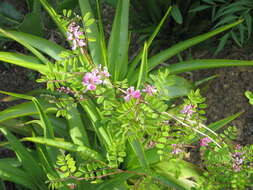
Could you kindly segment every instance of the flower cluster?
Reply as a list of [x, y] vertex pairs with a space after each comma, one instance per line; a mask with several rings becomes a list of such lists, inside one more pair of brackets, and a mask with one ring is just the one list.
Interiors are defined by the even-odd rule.
[[187, 116], [191, 116], [192, 115], [194, 110], [193, 111], [194, 106], [190, 104], [191, 105], [188, 105], [184, 106], [184, 107], [181, 111], [182, 114], [186, 114]]
[[242, 157], [243, 153], [239, 152], [237, 152], [232, 155], [233, 161], [233, 168], [235, 172], [239, 172], [241, 169], [241, 165], [242, 165], [244, 161], [244, 157]]
[[206, 146], [211, 142], [212, 142], [210, 138], [206, 137], [200, 140], [200, 146]]
[[[126, 92], [125, 91], [126, 96], [124, 97], [125, 101], [129, 101], [132, 98], [136, 99], [140, 99], [141, 98], [141, 94], [140, 90], [135, 90], [133, 86], [132, 86], [128, 88]], [[148, 95], [153, 96], [154, 94], [155, 92], [156, 94], [157, 90], [154, 86], [148, 85], [141, 91], [147, 93]]]
[[178, 145], [176, 144], [172, 144], [172, 149], [173, 147], [172, 154], [178, 154], [183, 151], [179, 148], [178, 149]]
[[80, 26], [74, 22], [73, 22], [68, 26], [67, 39], [67, 40], [72, 41], [72, 50], [76, 50], [79, 46], [80, 47], [86, 46], [86, 45], [83, 34], [84, 33], [80, 30]]
[[106, 84], [108, 83], [108, 79], [110, 76], [110, 75], [106, 67], [103, 67], [103, 71], [100, 64], [98, 67], [94, 69], [90, 72], [86, 73], [83, 78], [83, 82], [82, 82], [85, 87], [86, 85], [86, 91], [91, 91], [96, 90], [97, 86], [97, 85], [102, 84]]

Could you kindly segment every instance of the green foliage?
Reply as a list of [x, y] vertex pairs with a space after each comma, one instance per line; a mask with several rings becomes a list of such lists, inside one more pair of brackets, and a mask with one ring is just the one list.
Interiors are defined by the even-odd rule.
[[201, 5], [197, 6], [190, 11], [192, 12], [196, 12], [204, 10], [210, 9], [211, 15], [210, 17], [213, 24], [213, 28], [216, 28], [224, 25], [231, 22], [238, 20], [240, 18], [242, 18], [246, 21], [239, 25], [223, 35], [224, 36], [220, 38], [220, 40], [219, 44], [214, 54], [218, 54], [224, 47], [228, 41], [229, 39], [233, 39], [236, 44], [241, 47], [246, 44], [247, 40], [251, 37], [252, 31], [252, 13], [253, 5], [252, 1], [248, 0], [239, 0], [235, 1], [231, 0], [226, 0], [222, 1], [216, 0], [212, 0], [208, 1], [202, 0], [202, 1]]
[[[217, 29], [213, 31], [180, 43], [149, 58], [148, 51], [153, 40], [170, 12], [175, 20], [179, 23], [183, 21], [176, 5], [166, 10], [166, 14], [152, 35], [141, 50], [133, 59], [132, 63], [128, 65], [129, 34], [128, 25], [129, 1], [118, 1], [113, 27], [107, 50], [103, 34], [101, 14], [97, 22], [88, 0], [80, 0], [79, 5], [83, 16], [76, 15], [72, 10], [63, 9], [63, 15], [59, 14], [47, 0], [39, 0], [61, 31], [68, 40], [72, 50], [66, 49], [46, 40], [30, 35], [0, 29], [1, 35], [15, 40], [30, 50], [36, 57], [4, 52], [0, 52], [0, 59], [8, 62], [39, 71], [42, 75], [38, 82], [47, 83], [47, 91], [25, 95], [0, 91], [2, 93], [32, 101], [34, 106], [29, 103], [25, 103], [7, 110], [0, 112], [1, 130], [8, 140], [3, 146], [11, 145], [19, 158], [23, 169], [16, 168], [22, 177], [2, 175], [1, 178], [19, 183], [31, 189], [46, 189], [45, 184], [47, 180], [50, 189], [62, 189], [73, 188], [84, 189], [88, 187], [92, 189], [129, 189], [138, 184], [143, 187], [146, 182], [153, 183], [152, 189], [166, 189], [170, 188], [184, 189], [199, 188], [205, 179], [199, 169], [184, 161], [187, 156], [187, 149], [192, 146], [187, 143], [200, 136], [209, 137], [216, 152], [228, 150], [217, 134], [205, 125], [205, 99], [201, 96], [200, 91], [183, 78], [175, 75], [177, 73], [203, 68], [229, 66], [236, 64], [252, 65], [251, 61], [231, 61], [227, 64], [228, 60], [204, 60], [202, 65], [197, 61], [186, 68], [181, 68], [187, 63], [179, 63], [153, 73], [149, 73], [159, 64], [184, 50], [240, 24], [241, 20]], [[21, 131], [28, 136], [19, 140], [35, 143], [35, 147], [30, 150], [19, 142], [8, 130], [5, 122], [10, 121], [15, 123], [18, 117], [22, 117], [22, 126], [30, 127], [29, 131]], [[148, 1], [148, 5], [154, 5], [154, 11], [153, 19], [159, 18], [159, 12], [153, 1]], [[24, 175], [22, 170], [29, 171], [32, 164], [32, 171]], [[184, 96], [183, 102], [175, 101]], [[26, 184], [26, 179], [33, 179]], [[96, 6], [99, 10], [99, 1]], [[8, 170], [10, 174], [15, 173]], [[53, 58], [49, 59], [47, 55]]]

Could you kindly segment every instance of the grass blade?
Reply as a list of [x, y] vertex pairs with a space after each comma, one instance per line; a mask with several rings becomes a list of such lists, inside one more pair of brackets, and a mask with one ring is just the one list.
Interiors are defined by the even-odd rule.
[[[105, 65], [103, 64], [102, 53], [102, 48], [100, 42], [101, 42], [99, 30], [98, 32], [98, 27], [95, 23], [89, 26], [90, 30], [91, 28], [91, 33], [87, 34], [88, 39], [89, 38], [93, 38], [97, 40], [94, 42], [87, 42], [89, 43], [89, 47], [92, 58], [95, 64], [99, 65], [100, 64]], [[79, 5], [81, 10], [82, 16], [84, 16], [88, 13], [90, 13], [93, 15], [90, 17], [94, 17], [94, 15], [92, 12], [91, 6], [90, 5], [89, 0], [79, 0]], [[82, 24], [85, 25], [85, 23]]]
[[148, 55], [148, 46], [146, 42], [144, 45], [144, 49], [142, 57], [142, 61], [141, 65], [138, 79], [137, 84], [137, 88], [138, 90], [141, 86], [142, 83], [143, 85], [147, 77], [148, 69], [147, 59]]
[[202, 60], [197, 60], [187, 61], [175, 64], [170, 65], [167, 67], [170, 71], [171, 74], [177, 74], [185, 72], [203, 69], [216, 68], [226, 67], [237, 66], [253, 66], [253, 61], [235, 60], [217, 59], [200, 59]]
[[90, 147], [89, 140], [87, 133], [85, 129], [85, 127], [82, 121], [80, 114], [77, 109], [73, 107], [70, 111], [69, 109], [69, 113], [71, 116], [72, 117], [68, 120], [69, 134], [74, 144], [81, 145], [85, 146]]
[[128, 137], [132, 148], [133, 149], [136, 156], [139, 161], [140, 164], [143, 169], [147, 172], [149, 171], [149, 165], [147, 161], [145, 153], [142, 145], [137, 137], [130, 136]]
[[30, 69], [37, 71], [41, 73], [46, 73], [48, 70], [47, 66], [41, 64], [40, 60], [34, 57], [21, 54], [9, 52], [0, 52], [0, 61], [1, 61], [13, 64]]
[[120, 79], [123, 79], [126, 73], [127, 73], [128, 55], [128, 47], [129, 43], [128, 38], [128, 30], [129, 8], [129, 0], [123, 0], [119, 1], [118, 2], [118, 3], [112, 29], [108, 47], [108, 68], [114, 80], [116, 81]]
[[[14, 36], [23, 41], [25, 41], [29, 44], [35, 48], [48, 55], [54, 59], [56, 60], [60, 60], [59, 54], [66, 49], [57, 44], [53, 42], [37, 36], [26, 33], [15, 31], [6, 30], [6, 32], [7, 32], [13, 36]], [[1, 32], [0, 35], [5, 36]]]
[[103, 160], [102, 156], [97, 152], [85, 146], [77, 145], [69, 142], [54, 140], [41, 137], [25, 137], [27, 138], [22, 138], [26, 141], [28, 141], [54, 147], [65, 150], [69, 151], [78, 152], [86, 159], [91, 158], [97, 160]]
[[46, 64], [50, 61], [48, 59], [37, 50], [28, 43], [23, 39], [19, 38], [16, 36], [0, 28], [0, 33], [4, 35], [4, 36], [16, 41], [25, 47], [35, 55], [36, 57], [42, 61], [42, 63]]
[[44, 182], [43, 177], [44, 179], [44, 175], [40, 167], [39, 168], [39, 164], [26, 149], [19, 141], [15, 136], [10, 133], [7, 129], [0, 126], [0, 130], [8, 140], [10, 143], [12, 148], [15, 152], [21, 161], [22, 165], [26, 171], [27, 172], [29, 173], [30, 179], [31, 180], [35, 183], [33, 184], [39, 184], [43, 187]]
[[[8, 159], [9, 160], [4, 159], [0, 159], [0, 177], [1, 179], [9, 181], [22, 185], [27, 188], [32, 189], [36, 189], [36, 186], [35, 186], [27, 172], [20, 169], [16, 166], [15, 165], [17, 164], [12, 164], [12, 161]], [[15, 160], [13, 163], [16, 162]]]
[[67, 36], [67, 32], [65, 28], [62, 26], [61, 21], [58, 14], [56, 12], [53, 8], [47, 1], [48, 0], [40, 0], [40, 2], [46, 10], [52, 19], [58, 27], [61, 32], [65, 37]]
[[[240, 112], [238, 113], [233, 115], [225, 118], [223, 119], [210, 124], [211, 125], [206, 126], [213, 131], [216, 131], [220, 129], [229, 123], [234, 120], [242, 114], [242, 112]], [[195, 138], [190, 140], [189, 142], [190, 144], [195, 142], [201, 139], [203, 136], [198, 135], [200, 136], [196, 137]], [[212, 134], [209, 132], [211, 131], [205, 131], [204, 133], [208, 135]]]
[[163, 62], [175, 55], [176, 55], [182, 51], [197, 44], [206, 40], [222, 32], [232, 28], [243, 22], [243, 20], [240, 20], [238, 21], [219, 28], [215, 30], [198, 36], [185, 41], [179, 43], [165, 50], [150, 58], [148, 64], [149, 62], [149, 68], [152, 69]]

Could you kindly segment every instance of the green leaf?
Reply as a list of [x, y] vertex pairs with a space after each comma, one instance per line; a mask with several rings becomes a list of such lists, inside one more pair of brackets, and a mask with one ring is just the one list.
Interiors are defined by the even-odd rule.
[[15, 163], [16, 163], [16, 160], [11, 161], [11, 160], [4, 159], [0, 159], [0, 177], [1, 179], [13, 182], [17, 184], [19, 184], [30, 189], [36, 189], [36, 187], [32, 180], [31, 179], [29, 173], [17, 167]]
[[[40, 36], [43, 36], [43, 29], [41, 13], [41, 5], [39, 1], [33, 1], [33, 5], [32, 12], [25, 15], [25, 17], [23, 21], [19, 27], [19, 29], [25, 32]], [[33, 30], [30, 29], [33, 28]], [[35, 26], [37, 27], [34, 27]]]
[[[159, 181], [163, 184], [163, 183], [170, 187], [172, 187], [183, 190], [190, 190], [194, 187], [196, 187], [198, 183], [202, 180], [200, 173], [201, 173], [199, 168], [192, 164], [183, 160], [173, 159], [172, 159], [168, 161], [164, 161], [154, 165], [152, 167], [153, 172], [151, 174], [153, 178], [158, 180]], [[178, 176], [176, 176], [176, 173], [178, 173]]]
[[139, 161], [140, 164], [143, 169], [147, 172], [149, 171], [149, 165], [147, 161], [145, 153], [142, 145], [140, 141], [137, 137], [131, 136], [128, 137], [128, 138], [132, 148], [133, 149], [136, 156]]
[[41, 64], [41, 63], [38, 59], [34, 57], [21, 54], [8, 52], [0, 52], [0, 61], [1, 61], [14, 64], [19, 66], [23, 67], [37, 71], [41, 73], [45, 73], [49, 70], [48, 69], [45, 65]]
[[[26, 33], [16, 31], [6, 30], [8, 33], [14, 36], [23, 41], [25, 41], [35, 48], [44, 53], [56, 60], [60, 60], [61, 58], [59, 55], [61, 52], [66, 50], [66, 49], [57, 44], [53, 42], [37, 36]], [[0, 33], [0, 35], [4, 36], [4, 35]]]
[[[98, 64], [104, 65], [102, 57], [102, 48], [100, 42], [100, 35], [97, 24], [91, 24], [93, 25], [89, 26], [91, 33], [87, 33], [87, 37], [90, 38], [96, 39], [96, 41], [94, 42], [88, 42], [89, 44], [88, 48], [89, 47], [92, 58], [94, 63], [98, 65], [100, 65]], [[91, 6], [89, 0], [79, 0], [79, 4], [82, 15], [84, 16], [88, 13], [90, 13], [92, 18], [94, 17], [93, 15]], [[83, 25], [85, 25], [85, 23], [83, 20]]]
[[85, 126], [82, 121], [81, 118], [80, 114], [77, 109], [77, 108], [74, 107], [70, 110], [69, 111], [70, 116], [71, 114], [71, 118], [67, 120], [68, 122], [69, 134], [74, 144], [88, 146], [86, 147], [90, 147], [89, 140], [89, 138], [86, 131]]
[[173, 5], [172, 8], [171, 14], [174, 19], [178, 24], [182, 24], [183, 22], [183, 18], [180, 10], [178, 6], [177, 5]]
[[[209, 124], [207, 127], [213, 131], [216, 131], [220, 129], [238, 117], [243, 113], [241, 112], [238, 113], [233, 115], [225, 118], [216, 122]], [[190, 144], [199, 140], [204, 136], [200, 136], [199, 134], [199, 136], [194, 138], [189, 141]], [[207, 131], [203, 132], [208, 135], [210, 134], [210, 131], [205, 130]]]
[[121, 80], [119, 79], [124, 79], [126, 72], [127, 74], [128, 54], [128, 44], [129, 46], [128, 37], [128, 30], [129, 8], [129, 0], [125, 0], [123, 1], [118, 1], [117, 9], [116, 12], [113, 24], [110, 38], [108, 48], [108, 68], [110, 72], [112, 75], [114, 81]]
[[27, 172], [28, 172], [31, 179], [36, 185], [36, 183], [41, 185], [42, 183], [42, 186], [44, 182], [43, 179], [43, 173], [38, 163], [26, 149], [19, 141], [15, 136], [10, 133], [7, 129], [0, 126], [0, 130], [8, 140], [10, 143], [12, 148], [15, 152], [21, 161], [22, 165], [26, 171]]
[[69, 142], [54, 140], [46, 138], [40, 137], [25, 137], [27, 138], [22, 138], [26, 141], [30, 141], [32, 142], [46, 145], [69, 151], [77, 152], [85, 159], [89, 159], [89, 158], [97, 160], [103, 160], [102, 156], [97, 152], [85, 146], [77, 145]]
[[14, 40], [19, 43], [25, 47], [30, 51], [39, 59], [43, 62], [42, 63], [46, 64], [50, 61], [47, 58], [36, 49], [33, 47], [26, 41], [20, 38], [17, 37], [19, 36], [16, 36], [0, 28], [0, 33], [6, 37], [10, 38], [10, 39]]
[[187, 61], [175, 64], [172, 64], [167, 67], [169, 70], [171, 74], [177, 74], [185, 72], [203, 69], [216, 68], [226, 67], [237, 66], [253, 66], [253, 61], [232, 60], [221, 59], [204, 59], [200, 60], [195, 60]]
[[245, 95], [249, 100], [249, 102], [252, 106], [253, 104], [253, 96], [252, 92], [248, 91], [247, 92], [246, 90]]
[[[147, 42], [148, 47], [149, 47], [159, 32], [163, 24], [167, 18], [169, 14], [171, 11], [172, 7], [169, 7], [163, 18], [161, 20], [152, 34], [149, 38]], [[141, 58], [143, 54], [143, 48], [134, 59], [131, 63], [130, 66], [127, 76], [128, 80], [131, 81], [133, 76], [133, 73], [137, 72], [135, 70], [137, 65], [141, 59]]]
[[67, 35], [67, 31], [61, 23], [60, 17], [59, 16], [53, 8], [47, 1], [48, 0], [39, 0], [40, 2], [48, 13], [52, 19], [58, 27], [62, 34], [66, 37]]
[[225, 31], [241, 23], [244, 20], [240, 20], [238, 21], [227, 25], [210, 32], [206, 33], [190, 39], [183, 42], [181, 42], [159, 53], [152, 57], [148, 60], [150, 70], [151, 69], [152, 69], [156, 67], [156, 66], [182, 51], [197, 44]]
[[146, 42], [144, 45], [144, 48], [142, 58], [142, 62], [141, 64], [140, 71], [137, 83], [137, 89], [139, 89], [140, 88], [142, 84], [144, 84], [147, 77], [148, 69], [147, 59], [148, 55], [148, 46]]
[[[35, 106], [33, 102], [26, 102], [8, 108], [0, 112], [0, 123], [5, 122], [3, 121], [8, 121], [8, 120], [20, 117], [27, 116], [32, 116], [38, 114], [38, 111], [37, 111]], [[45, 102], [42, 103], [43, 107], [44, 110], [48, 110], [47, 109], [52, 106], [51, 105], [45, 101]]]
[[214, 51], [214, 56], [216, 56], [225, 46], [227, 42], [229, 37], [230, 37], [230, 33], [225, 34], [221, 39], [220, 37], [220, 41], [218, 46], [215, 52]]

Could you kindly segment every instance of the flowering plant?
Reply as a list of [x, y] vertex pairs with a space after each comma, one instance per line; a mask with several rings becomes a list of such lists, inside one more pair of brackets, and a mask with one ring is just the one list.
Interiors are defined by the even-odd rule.
[[[214, 130], [223, 126], [238, 116], [237, 114], [209, 126], [204, 125], [205, 119], [205, 99], [200, 95], [200, 90], [187, 86], [178, 86], [179, 81], [187, 83], [185, 79], [174, 74], [197, 69], [226, 66], [252, 65], [252, 61], [214, 60], [200, 60], [176, 64], [153, 71], [156, 66], [177, 53], [236, 25], [241, 21], [226, 26], [211, 32], [178, 44], [148, 59], [148, 48], [168, 14], [169, 10], [153, 34], [133, 60], [128, 65], [128, 16], [129, 0], [119, 1], [108, 47], [106, 49], [102, 25], [101, 16], [98, 10], [98, 24], [95, 23], [89, 1], [85, 0], [79, 0], [82, 17], [72, 14], [72, 11], [64, 11], [63, 16], [55, 13], [46, 0], [40, 0], [67, 40], [71, 48], [66, 49], [54, 43], [41, 38], [22, 33], [0, 29], [1, 35], [14, 39], [30, 50], [36, 57], [6, 52], [0, 52], [0, 59], [18, 65], [39, 71], [42, 75], [38, 82], [47, 83], [47, 90], [31, 92], [29, 96], [1, 91], [3, 93], [19, 98], [23, 98], [31, 101], [10, 108], [0, 113], [1, 130], [8, 140], [6, 144], [10, 144], [20, 160], [0, 160], [0, 170], [6, 173], [0, 173], [1, 179], [10, 180], [23, 185], [30, 189], [82, 189], [86, 188], [95, 189], [143, 189], [147, 184], [151, 184], [153, 189], [175, 188], [184, 189], [201, 188], [206, 179], [201, 169], [186, 161], [187, 153], [189, 148], [196, 148], [191, 144], [201, 139], [201, 146], [212, 144], [220, 150], [225, 146]], [[25, 135], [20, 141], [35, 142], [36, 147], [30, 152], [9, 130]], [[181, 104], [176, 104], [172, 98], [187, 96]], [[30, 129], [14, 127], [10, 128], [6, 121], [13, 122], [15, 126], [30, 126]], [[47, 58], [43, 53], [48, 54], [52, 59]], [[19, 120], [15, 118], [30, 116]], [[99, 11], [99, 2], [96, 7]], [[175, 91], [176, 95], [171, 93]]]

